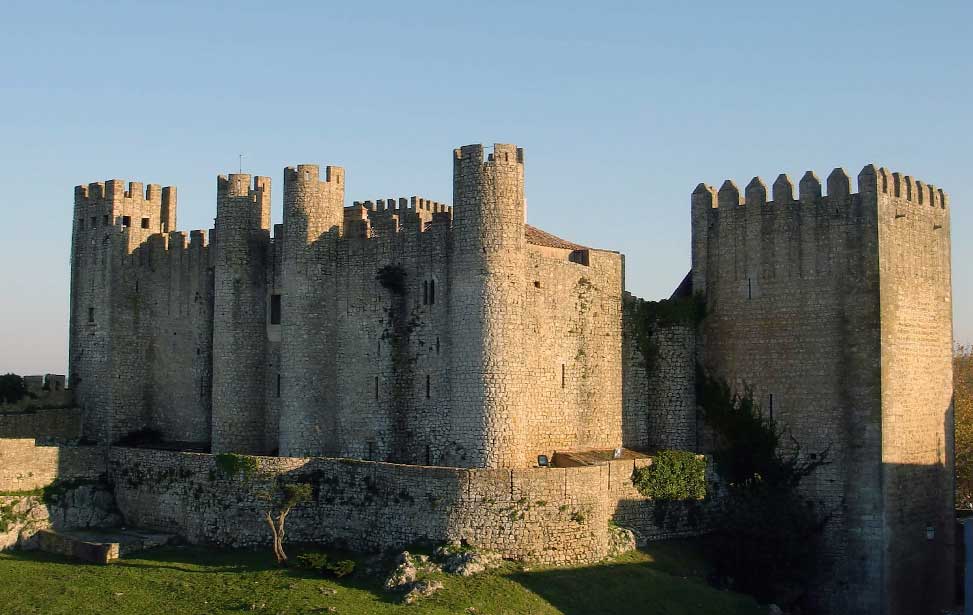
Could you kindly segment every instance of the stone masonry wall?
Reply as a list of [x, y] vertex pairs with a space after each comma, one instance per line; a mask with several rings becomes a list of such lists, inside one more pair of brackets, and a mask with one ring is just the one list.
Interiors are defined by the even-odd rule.
[[634, 298], [627, 294], [626, 303], [621, 370], [623, 382], [623, 445], [628, 448], [645, 451], [666, 449], [697, 450], [697, 415], [695, 385], [696, 357], [696, 332], [694, 327], [679, 325], [657, 327], [651, 338], [656, 352], [650, 363], [651, 373], [647, 374], [645, 361], [635, 339], [634, 310]]
[[67, 443], [77, 441], [81, 435], [81, 408], [73, 408], [42, 408], [10, 413], [0, 412], [0, 438], [27, 438], [36, 439], [44, 443]]
[[[672, 503], [664, 515], [635, 491], [630, 479], [633, 469], [648, 460], [611, 462], [603, 465], [573, 468], [475, 469], [412, 466], [342, 459], [312, 458], [256, 458], [259, 473], [314, 485], [314, 502], [295, 508], [288, 518], [288, 540], [334, 543], [361, 550], [395, 549], [419, 541], [437, 542], [464, 539], [480, 548], [496, 551], [507, 557], [552, 564], [589, 563], [607, 555], [610, 518], [635, 530], [643, 539], [657, 539], [700, 532], [699, 504]], [[254, 494], [266, 484], [260, 479], [224, 475], [211, 455], [134, 449], [112, 448], [110, 466], [117, 503], [128, 524], [175, 531], [194, 543], [212, 543], [234, 546], [269, 544], [269, 533], [262, 518], [263, 503]]]
[[101, 447], [79, 447], [37, 446], [33, 439], [0, 439], [0, 492], [29, 491], [49, 485], [56, 479], [96, 479], [106, 473], [106, 450]]

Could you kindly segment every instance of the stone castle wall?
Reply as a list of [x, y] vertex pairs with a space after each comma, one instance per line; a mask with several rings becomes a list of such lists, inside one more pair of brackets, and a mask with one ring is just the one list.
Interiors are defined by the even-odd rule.
[[[838, 168], [829, 177], [826, 197], [820, 183], [810, 171], [801, 180], [798, 200], [786, 175], [774, 182], [772, 202], [757, 177], [746, 187], [744, 200], [732, 182], [726, 181], [718, 192], [701, 184], [693, 194], [693, 287], [707, 296], [707, 315], [702, 324], [701, 357], [709, 373], [726, 379], [739, 390], [750, 385], [763, 410], [799, 441], [805, 456], [827, 453], [830, 463], [820, 468], [804, 484], [807, 495], [833, 516], [825, 531], [822, 589], [817, 597], [830, 613], [899, 612], [885, 602], [893, 594], [887, 560], [876, 556], [888, 549], [891, 525], [921, 524], [918, 518], [906, 522], [899, 512], [911, 506], [889, 499], [903, 496], [889, 489], [887, 457], [895, 458], [902, 441], [889, 438], [892, 434], [921, 431], [934, 440], [942, 433], [948, 402], [950, 317], [948, 295], [948, 263], [944, 273], [942, 247], [928, 258], [926, 291], [940, 304], [915, 323], [909, 311], [922, 305], [907, 291], [901, 292], [907, 306], [897, 306], [889, 290], [906, 282], [888, 275], [889, 268], [917, 273], [915, 256], [898, 263], [897, 249], [922, 253], [937, 245], [932, 219], [897, 224], [929, 225], [922, 235], [912, 230], [913, 242], [891, 241], [887, 226], [897, 220], [871, 165], [859, 175], [860, 194], [851, 194], [849, 178]], [[904, 367], [934, 356], [928, 367], [931, 384], [924, 381], [918, 389], [934, 395], [936, 403], [907, 418], [890, 414], [888, 388], [905, 386], [892, 380], [915, 382]], [[933, 487], [940, 495], [915, 506], [931, 506], [940, 520], [952, 513], [942, 483]], [[902, 569], [921, 579], [917, 554], [898, 559]], [[936, 458], [936, 442], [922, 441], [920, 458]], [[940, 460], [949, 456], [947, 443], [940, 439]], [[922, 528], [910, 526], [910, 535], [926, 537]], [[920, 397], [905, 395], [906, 404], [919, 405]], [[911, 322], [905, 329], [894, 329], [903, 316]], [[951, 536], [947, 530], [934, 540], [940, 545]], [[918, 333], [922, 321], [929, 327], [928, 333]]]
[[[659, 539], [697, 534], [706, 527], [705, 507], [701, 503], [673, 502], [662, 515], [631, 486], [632, 470], [650, 460], [628, 460], [578, 468], [474, 469], [412, 466], [344, 459], [257, 457], [258, 474], [283, 478], [289, 482], [310, 482], [314, 489], [314, 502], [295, 508], [287, 518], [288, 540], [332, 543], [369, 551], [401, 548], [414, 542], [461, 540], [508, 557], [549, 564], [591, 563], [608, 555], [609, 520], [633, 529], [643, 539]], [[191, 542], [241, 546], [269, 544], [269, 533], [262, 517], [263, 503], [255, 494], [267, 483], [241, 474], [226, 476], [212, 455], [120, 448], [111, 448], [110, 467], [118, 506], [128, 524], [177, 532]]]
[[81, 408], [41, 408], [9, 413], [0, 411], [0, 438], [22, 439], [24, 438], [37, 439], [45, 443], [70, 443], [78, 440], [81, 435]]
[[47, 486], [57, 479], [96, 479], [106, 474], [107, 466], [105, 448], [94, 447], [36, 446], [34, 439], [14, 439], [0, 438], [0, 492], [10, 492], [29, 491]]

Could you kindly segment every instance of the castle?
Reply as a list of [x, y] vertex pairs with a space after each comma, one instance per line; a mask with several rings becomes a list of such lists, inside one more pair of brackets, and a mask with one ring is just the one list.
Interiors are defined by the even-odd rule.
[[176, 188], [114, 180], [76, 187], [71, 262], [70, 385], [82, 410], [83, 435], [104, 446], [151, 428], [165, 441], [208, 450], [295, 458], [332, 457], [476, 471], [509, 469], [511, 499], [515, 474], [560, 451], [678, 448], [707, 452], [707, 435], [696, 405], [697, 366], [740, 387], [751, 386], [762, 407], [809, 451], [829, 450], [831, 462], [811, 477], [805, 491], [833, 513], [825, 539], [832, 584], [824, 601], [841, 613], [919, 613], [951, 596], [952, 520], [951, 298], [948, 196], [940, 189], [869, 164], [859, 173], [857, 194], [844, 170], [835, 169], [823, 184], [809, 171], [795, 186], [782, 174], [769, 191], [758, 177], [741, 192], [728, 180], [718, 191], [701, 183], [692, 194], [692, 271], [673, 296], [705, 300], [705, 319], [656, 326], [654, 361], [643, 361], [634, 332], [635, 298], [625, 293], [623, 255], [566, 241], [526, 224], [523, 149], [498, 143], [489, 155], [477, 144], [453, 151], [453, 205], [411, 196], [345, 204], [343, 168], [302, 165], [284, 170], [283, 223], [270, 229], [271, 180], [242, 174], [218, 177], [215, 229], [186, 234], [176, 230]]

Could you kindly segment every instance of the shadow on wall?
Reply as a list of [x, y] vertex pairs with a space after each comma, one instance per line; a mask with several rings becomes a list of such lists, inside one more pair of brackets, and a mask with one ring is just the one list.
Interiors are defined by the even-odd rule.
[[958, 540], [953, 503], [953, 486], [952, 468], [941, 464], [926, 465], [886, 463], [882, 465], [884, 493], [886, 547], [885, 558], [885, 583], [889, 613], [902, 615], [923, 613], [938, 614], [943, 610], [954, 606], [955, 589], [957, 584], [955, 562]]

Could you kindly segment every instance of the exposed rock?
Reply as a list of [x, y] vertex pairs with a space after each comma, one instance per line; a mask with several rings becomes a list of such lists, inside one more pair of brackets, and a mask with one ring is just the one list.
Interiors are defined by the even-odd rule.
[[444, 587], [440, 581], [432, 580], [424, 580], [413, 583], [403, 599], [403, 604], [412, 604], [423, 598], [430, 596]]
[[637, 545], [636, 535], [633, 531], [627, 528], [611, 525], [609, 528], [609, 549], [608, 553], [609, 557], [616, 557], [624, 553], [634, 550]]
[[435, 555], [438, 560], [443, 571], [450, 574], [455, 574], [466, 577], [498, 567], [503, 559], [497, 554], [489, 552], [476, 550], [457, 542], [441, 546], [436, 550]]

